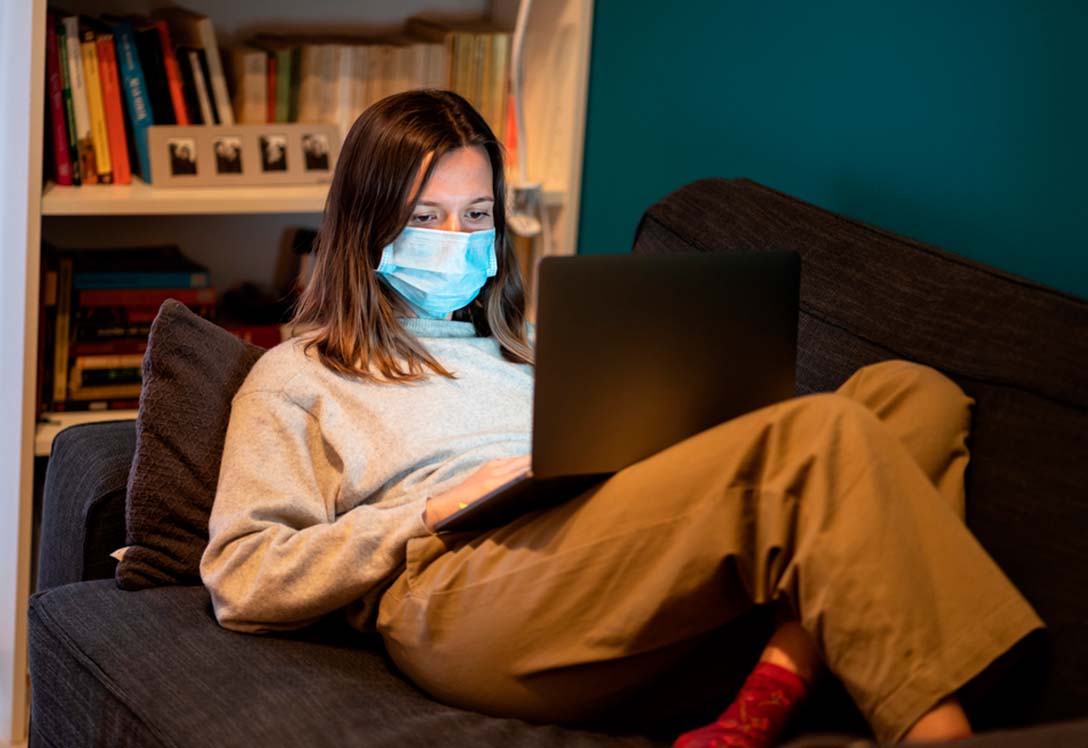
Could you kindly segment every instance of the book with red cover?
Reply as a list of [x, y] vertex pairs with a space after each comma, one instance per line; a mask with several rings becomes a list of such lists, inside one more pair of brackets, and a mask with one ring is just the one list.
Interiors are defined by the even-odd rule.
[[99, 33], [96, 38], [100, 71], [103, 105], [106, 121], [114, 183], [119, 184], [131, 184], [131, 168], [127, 144], [120, 83], [116, 58], [115, 44], [111, 33]]
[[215, 305], [217, 299], [215, 289], [211, 288], [196, 289], [192, 288], [183, 288], [179, 289], [98, 289], [82, 290], [78, 292], [78, 305], [85, 307], [119, 306], [126, 307], [151, 307], [158, 308], [167, 299], [175, 299], [183, 304], [194, 307]]
[[161, 19], [152, 19], [152, 23], [158, 31], [161, 45], [161, 50], [167, 82], [176, 118], [178, 125], [190, 125], [190, 119], [184, 91], [184, 85], [176, 54], [167, 23]]
[[57, 38], [57, 28], [58, 18], [52, 10], [47, 15], [47, 41], [46, 58], [50, 121], [52, 130], [53, 160], [55, 169], [54, 178], [58, 185], [68, 186], [73, 184], [70, 154], [68, 146], [67, 116], [63, 92], [63, 85], [60, 67], [60, 54]]

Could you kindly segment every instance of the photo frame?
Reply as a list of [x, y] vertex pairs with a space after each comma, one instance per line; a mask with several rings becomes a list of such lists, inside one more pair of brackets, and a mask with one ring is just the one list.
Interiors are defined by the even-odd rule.
[[336, 124], [270, 123], [261, 125], [213, 126], [155, 126], [148, 128], [152, 184], [165, 187], [204, 186], [259, 186], [281, 184], [328, 183], [331, 179], [341, 144]]

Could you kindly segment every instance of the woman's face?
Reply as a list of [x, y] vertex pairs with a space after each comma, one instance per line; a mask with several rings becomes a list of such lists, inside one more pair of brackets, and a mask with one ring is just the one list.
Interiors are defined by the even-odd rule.
[[[494, 197], [491, 165], [483, 146], [469, 146], [450, 151], [439, 159], [413, 210], [407, 226], [449, 231], [470, 232], [494, 228]], [[410, 193], [414, 195], [419, 189], [419, 184], [430, 160], [429, 156], [421, 166], [420, 172]]]

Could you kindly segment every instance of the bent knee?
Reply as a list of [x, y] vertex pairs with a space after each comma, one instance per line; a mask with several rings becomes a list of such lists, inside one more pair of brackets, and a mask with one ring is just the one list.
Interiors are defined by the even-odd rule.
[[797, 398], [792, 401], [792, 417], [814, 424], [848, 423], [869, 426], [879, 422], [872, 411], [856, 400], [839, 393], [816, 393]]
[[947, 414], [958, 412], [967, 413], [974, 401], [951, 379], [935, 368], [907, 360], [893, 359], [860, 368], [838, 392], [867, 405], [879, 412], [886, 405], [901, 404], [904, 400], [915, 399], [924, 400], [930, 407]]

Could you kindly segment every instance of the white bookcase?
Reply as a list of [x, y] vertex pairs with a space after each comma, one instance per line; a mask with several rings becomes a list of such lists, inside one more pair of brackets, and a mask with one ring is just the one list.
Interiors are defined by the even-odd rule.
[[[26, 622], [35, 477], [34, 455], [44, 453], [61, 424], [39, 425], [34, 422], [41, 239], [61, 245], [86, 247], [175, 242], [191, 257], [210, 266], [216, 286], [224, 289], [243, 279], [267, 284], [275, 270], [276, 251], [285, 228], [301, 225], [317, 227], [327, 188], [314, 186], [164, 189], [143, 184], [63, 188], [42, 184], [46, 0], [0, 0], [0, 48], [15, 65], [0, 65], [4, 96], [0, 104], [0, 162], [4, 174], [0, 222], [0, 351], [6, 371], [0, 391], [0, 611], [0, 745], [26, 742], [30, 693], [26, 665]], [[529, 178], [542, 182], [552, 230], [554, 254], [574, 254], [577, 235], [593, 0], [535, 0], [525, 42], [525, 104]], [[410, 15], [426, 12], [472, 16], [488, 15], [512, 28], [518, 0], [308, 0], [303, 3], [280, 0], [178, 0], [179, 4], [212, 17], [221, 45], [228, 46], [258, 30], [341, 33], [394, 31]], [[145, 13], [164, 4], [155, 0], [69, 0], [63, 7], [78, 13]]]

